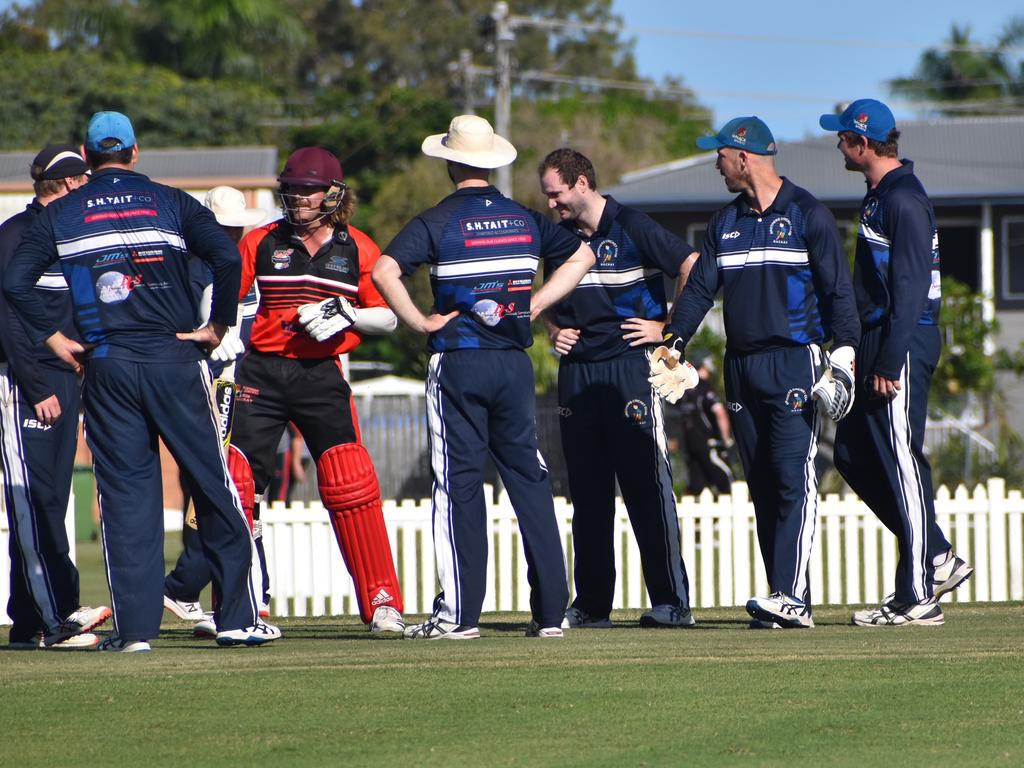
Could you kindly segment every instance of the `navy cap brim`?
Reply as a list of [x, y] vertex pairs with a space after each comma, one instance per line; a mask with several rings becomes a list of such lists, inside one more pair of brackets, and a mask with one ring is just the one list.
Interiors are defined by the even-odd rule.
[[844, 128], [840, 121], [840, 115], [832, 114], [822, 114], [819, 119], [819, 124], [822, 129], [832, 132], [840, 132], [848, 129]]
[[697, 147], [706, 150], [716, 150], [726, 145], [719, 140], [717, 136], [702, 136], [697, 138], [696, 143]]

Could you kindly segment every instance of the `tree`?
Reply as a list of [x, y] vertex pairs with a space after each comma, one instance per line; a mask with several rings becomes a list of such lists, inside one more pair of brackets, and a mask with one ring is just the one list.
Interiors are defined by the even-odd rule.
[[925, 50], [912, 76], [890, 80], [890, 88], [893, 93], [917, 101], [934, 103], [933, 108], [941, 114], [950, 115], [1018, 113], [1024, 108], [1024, 66], [1018, 48], [1024, 41], [1024, 16], [1010, 20], [993, 45], [981, 49], [971, 38], [970, 26], [952, 25], [948, 42], [944, 47]]

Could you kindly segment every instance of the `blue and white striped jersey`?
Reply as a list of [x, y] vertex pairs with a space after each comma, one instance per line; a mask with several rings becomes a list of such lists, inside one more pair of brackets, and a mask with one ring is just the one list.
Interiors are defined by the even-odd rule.
[[938, 325], [941, 299], [939, 243], [934, 210], [920, 181], [914, 174], [912, 161], [903, 160], [901, 166], [886, 174], [875, 189], [869, 189], [862, 203], [854, 275], [854, 289], [861, 321], [865, 329], [887, 324], [885, 336], [873, 372], [888, 378], [898, 378], [910, 346], [910, 337], [915, 325], [933, 326]]
[[809, 193], [785, 178], [773, 204], [761, 214], [751, 209], [742, 194], [714, 214], [708, 226], [701, 251], [666, 329], [666, 339], [678, 338], [687, 343], [710, 308], [719, 289], [723, 290], [723, 308], [727, 350], [738, 355], [792, 346], [822, 343], [834, 338], [835, 346], [859, 344], [860, 328], [847, 261], [832, 213]]
[[174, 334], [195, 329], [198, 303], [189, 281], [189, 252], [209, 263], [215, 277], [211, 320], [227, 325], [234, 324], [240, 278], [240, 257], [237, 249], [209, 211], [184, 191], [152, 182], [144, 175], [117, 168], [105, 168], [95, 173], [89, 183], [46, 207], [25, 235], [4, 278], [4, 290], [36, 341], [42, 341], [57, 330], [54, 321], [32, 297], [36, 279], [57, 262], [70, 289], [76, 325], [83, 341], [95, 345], [89, 355], [142, 361], [187, 362], [199, 360], [204, 355], [196, 344], [178, 340]]
[[461, 349], [524, 349], [532, 344], [530, 313], [531, 292], [540, 257], [563, 261], [580, 248], [580, 240], [541, 215], [502, 195], [494, 186], [461, 188], [437, 205], [412, 219], [383, 251], [398, 263], [407, 276], [423, 264], [429, 264], [436, 311], [443, 314], [458, 310], [462, 313], [428, 338], [428, 347], [436, 353]]
[[[596, 256], [596, 262], [574, 290], [551, 310], [554, 323], [562, 328], [574, 328], [580, 330], [580, 337], [565, 359], [585, 361], [609, 359], [635, 350], [623, 337], [621, 322], [629, 317], [663, 321], [667, 313], [664, 275], [677, 279], [682, 263], [695, 249], [639, 211], [623, 206], [609, 196], [605, 196], [606, 203], [597, 230], [588, 238], [580, 231], [575, 222], [566, 221], [561, 224], [590, 246]], [[546, 265], [547, 273], [558, 267], [559, 263], [549, 260]]]
[[[39, 366], [70, 372], [70, 367], [58, 358], [43, 344], [33, 343], [28, 337], [24, 327], [0, 292], [0, 361], [9, 362], [17, 382], [28, 402], [35, 404], [54, 394], [38, 371]], [[67, 284], [58, 266], [53, 264], [38, 279], [35, 286], [35, 301], [41, 305], [65, 335], [77, 340], [78, 334], [74, 327]], [[45, 208], [34, 199], [25, 210], [4, 222], [0, 229], [0, 274], [5, 274], [23, 235]]]

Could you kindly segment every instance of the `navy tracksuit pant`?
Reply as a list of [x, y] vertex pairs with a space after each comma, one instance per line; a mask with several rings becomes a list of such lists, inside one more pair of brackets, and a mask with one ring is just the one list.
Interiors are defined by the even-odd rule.
[[573, 516], [575, 607], [596, 618], [607, 617], [612, 609], [616, 573], [614, 551], [615, 487], [617, 479], [639, 548], [644, 578], [652, 605], [688, 606], [688, 580], [680, 549], [680, 532], [664, 427], [663, 404], [648, 384], [649, 366], [645, 353], [639, 351], [603, 361], [579, 362], [562, 360], [558, 378], [561, 435], [574, 511]]
[[809, 346], [793, 346], [744, 355], [727, 354], [725, 360], [725, 381], [732, 426], [755, 510], [759, 544], [771, 591], [785, 593], [811, 605], [809, 566], [817, 516], [817, 481], [814, 466], [820, 422], [815, 404], [810, 395], [818, 367], [815, 349]]
[[37, 421], [33, 404], [27, 402], [8, 370], [0, 376], [0, 400], [4, 490], [10, 525], [11, 591], [7, 611], [12, 620], [11, 642], [30, 642], [41, 632], [56, 631], [67, 616], [79, 608], [79, 573], [70, 558], [65, 523], [68, 507], [77, 439], [80, 404], [80, 385], [74, 373], [39, 366], [39, 374], [57, 396], [62, 414], [55, 425], [48, 428]]
[[162, 482], [157, 439], [160, 435], [173, 456], [192, 481], [193, 497], [204, 552], [209, 562], [220, 600], [214, 620], [221, 631], [244, 628], [256, 624], [257, 599], [250, 569], [253, 542], [225, 461], [218, 432], [216, 407], [211, 393], [209, 372], [205, 363], [145, 363], [107, 358], [91, 359], [86, 366], [84, 397], [87, 441], [93, 453], [102, 519], [102, 532], [116, 633], [124, 640], [150, 640], [158, 635], [163, 608], [164, 575]]
[[869, 393], [869, 382], [884, 336], [883, 327], [865, 330], [857, 354], [857, 387], [855, 403], [849, 415], [838, 424], [835, 449], [835, 465], [849, 485], [897, 538], [899, 554], [896, 576], [895, 599], [900, 602], [917, 602], [932, 597], [933, 559], [949, 550], [950, 544], [935, 521], [934, 498], [930, 465], [924, 455], [923, 444], [931, 379], [938, 361], [941, 348], [940, 332], [937, 326], [917, 326], [900, 377], [901, 388], [894, 399], [879, 398]]
[[435, 600], [435, 616], [465, 626], [477, 626], [485, 593], [488, 550], [486, 502], [483, 487], [483, 474], [486, 457], [489, 453], [505, 486], [517, 516], [526, 559], [532, 617], [543, 627], [561, 626], [568, 599], [565, 563], [547, 471], [537, 443], [533, 367], [526, 353], [520, 350], [475, 350], [471, 349], [432, 354], [427, 379], [427, 412], [430, 431], [429, 446], [433, 478], [433, 530], [441, 592]]

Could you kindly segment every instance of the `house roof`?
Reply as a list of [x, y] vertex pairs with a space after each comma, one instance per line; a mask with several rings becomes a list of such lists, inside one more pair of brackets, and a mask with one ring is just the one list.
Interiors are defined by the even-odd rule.
[[[255, 146], [247, 147], [190, 148], [186, 149], [142, 149], [136, 170], [162, 183], [181, 188], [209, 188], [223, 184], [243, 189], [275, 187], [278, 173], [278, 153], [276, 147]], [[28, 177], [28, 170], [35, 153], [30, 151], [0, 153], [0, 192], [17, 192], [31, 190], [31, 181]]]
[[[947, 119], [900, 123], [900, 155], [915, 162], [915, 170], [934, 202], [949, 205], [976, 204], [982, 200], [1024, 204], [1024, 116]], [[618, 184], [605, 190], [621, 202], [649, 211], [684, 210], [711, 210], [719, 208], [731, 197], [715, 167], [715, 153], [705, 153], [624, 175]], [[821, 136], [794, 142], [780, 142], [776, 160], [778, 171], [831, 207], [857, 207], [866, 191], [862, 175], [846, 171], [836, 145], [836, 134], [823, 132]]]

